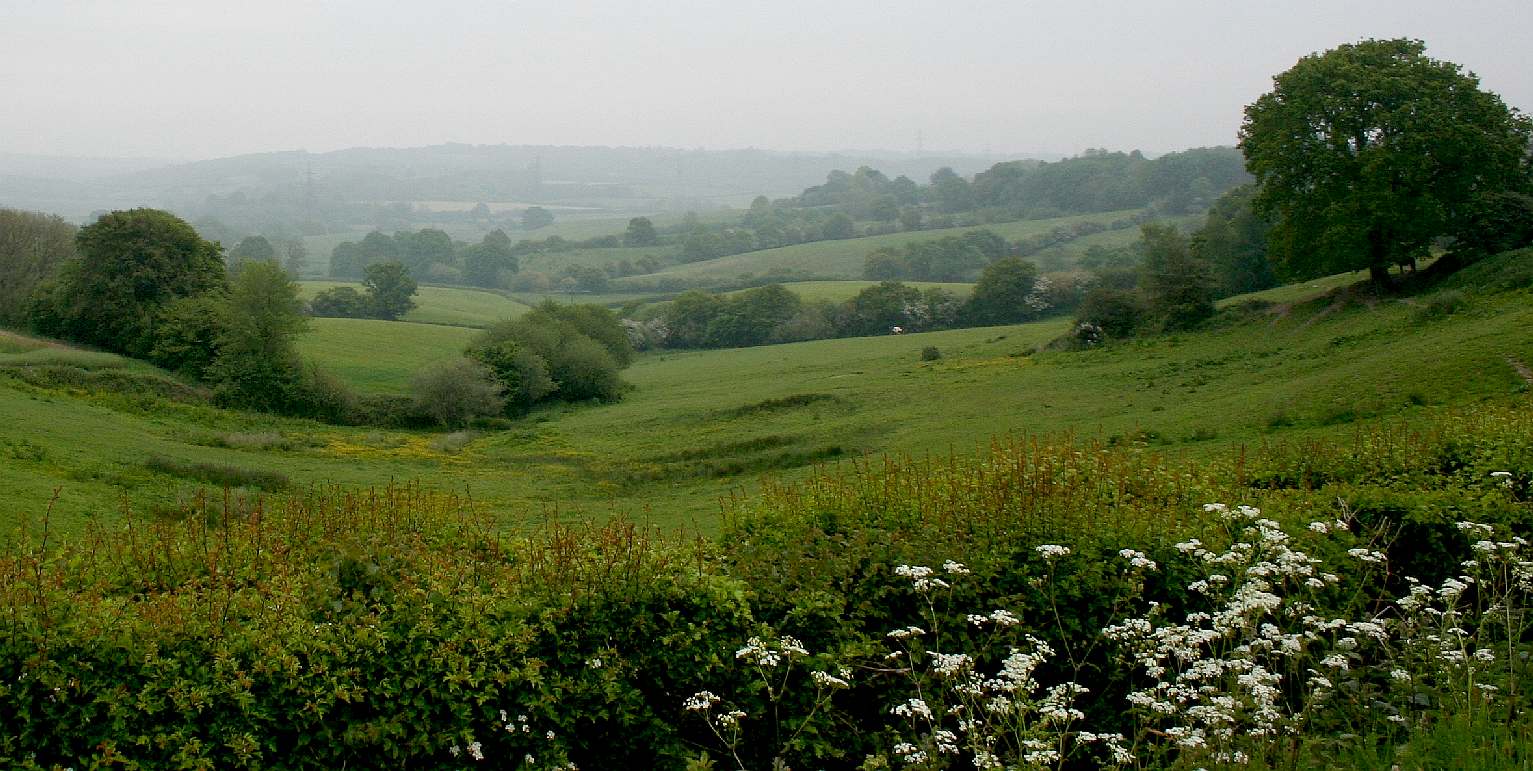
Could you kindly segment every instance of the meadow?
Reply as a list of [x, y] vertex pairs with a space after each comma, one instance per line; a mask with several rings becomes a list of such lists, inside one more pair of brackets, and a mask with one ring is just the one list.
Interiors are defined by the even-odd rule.
[[[162, 508], [206, 485], [195, 476], [146, 467], [147, 456], [280, 474], [294, 490], [315, 484], [379, 484], [391, 480], [462, 492], [507, 525], [625, 513], [664, 527], [716, 532], [721, 501], [755, 489], [760, 478], [801, 479], [818, 467], [885, 455], [969, 455], [997, 437], [1060, 436], [1197, 459], [1275, 442], [1348, 434], [1361, 424], [1415, 420], [1441, 409], [1520, 400], [1528, 387], [1511, 362], [1533, 362], [1533, 308], [1522, 291], [1476, 294], [1446, 315], [1431, 314], [1429, 298], [1378, 298], [1345, 288], [1347, 276], [1228, 301], [1206, 331], [1128, 341], [1086, 351], [1039, 350], [1071, 328], [1066, 318], [1019, 325], [709, 351], [644, 353], [623, 375], [633, 387], [618, 404], [547, 407], [505, 428], [454, 433], [363, 429], [211, 409], [188, 397], [170, 402], [147, 386], [126, 394], [121, 385], [40, 372], [24, 362], [0, 363], [0, 422], [7, 460], [0, 481], [16, 493], [3, 504], [5, 522], [36, 512], [59, 487], [56, 524], [72, 530], [91, 517], [115, 517], [125, 504]], [[370, 320], [316, 319], [300, 345], [306, 356], [366, 393], [404, 393], [415, 370], [457, 354], [474, 329]], [[48, 370], [89, 372], [88, 361]], [[941, 359], [923, 363], [921, 351], [937, 347]]]

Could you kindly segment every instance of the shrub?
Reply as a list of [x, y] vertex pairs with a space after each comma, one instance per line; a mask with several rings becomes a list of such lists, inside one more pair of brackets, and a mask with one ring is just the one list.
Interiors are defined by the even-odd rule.
[[1077, 319], [1079, 323], [1094, 325], [1108, 337], [1123, 338], [1132, 336], [1142, 323], [1146, 311], [1136, 292], [1103, 288], [1092, 289], [1085, 295], [1078, 310]]
[[149, 470], [168, 475], [198, 481], [225, 488], [244, 487], [253, 487], [268, 491], [280, 490], [289, 486], [289, 479], [281, 473], [232, 465], [201, 462], [190, 462], [159, 456], [151, 456], [144, 464]]
[[926, 362], [939, 360], [943, 357], [940, 351], [936, 346], [924, 346], [921, 352], [921, 361]]
[[308, 303], [310, 314], [319, 317], [350, 318], [368, 318], [371, 314], [371, 304], [366, 296], [351, 286], [340, 286], [319, 292]]
[[1421, 310], [1419, 314], [1422, 319], [1430, 319], [1445, 318], [1461, 311], [1469, 306], [1469, 301], [1463, 293], [1457, 290], [1444, 290], [1433, 295]]
[[412, 382], [416, 411], [444, 426], [462, 426], [475, 417], [493, 415], [505, 408], [500, 387], [490, 369], [479, 363], [465, 358], [461, 358], [446, 364], [433, 366], [417, 374]]

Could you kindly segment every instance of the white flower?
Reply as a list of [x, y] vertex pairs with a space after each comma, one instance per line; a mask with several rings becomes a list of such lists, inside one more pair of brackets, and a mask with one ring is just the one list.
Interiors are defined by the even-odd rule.
[[816, 670], [811, 673], [811, 677], [817, 685], [821, 687], [844, 688], [849, 687], [849, 683], [845, 679], [835, 676], [823, 671]]
[[948, 573], [954, 575], [966, 575], [972, 572], [964, 565], [952, 560], [946, 560], [943, 565], [943, 569]]
[[1068, 556], [1072, 550], [1068, 547], [1052, 544], [1043, 544], [1034, 549], [1046, 559], [1051, 560], [1061, 557]]
[[709, 691], [700, 691], [687, 699], [683, 705], [685, 710], [690, 711], [704, 711], [709, 709], [714, 705], [720, 702], [721, 698]]
[[886, 636], [896, 639], [906, 639], [912, 637], [920, 636], [925, 634], [924, 630], [915, 626], [910, 626], [905, 628], [897, 629], [888, 632]]
[[485, 760], [484, 759], [481, 742], [475, 741], [467, 744], [467, 750], [469, 754], [474, 760], [479, 761]]
[[1020, 619], [1010, 612], [1004, 609], [996, 609], [990, 615], [990, 620], [998, 626], [1005, 627], [1013, 626], [1020, 623]]

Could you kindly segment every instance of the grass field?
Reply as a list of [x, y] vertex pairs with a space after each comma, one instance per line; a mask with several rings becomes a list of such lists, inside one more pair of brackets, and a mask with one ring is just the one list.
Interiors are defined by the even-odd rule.
[[386, 393], [402, 393], [407, 391], [412, 375], [422, 368], [458, 356], [477, 331], [471, 328], [395, 321], [359, 319], [317, 318], [310, 320], [309, 330], [299, 338], [300, 353], [363, 392]]
[[[614, 287], [641, 289], [667, 277], [676, 277], [698, 281], [728, 282], [746, 273], [761, 275], [776, 270], [785, 270], [827, 277], [862, 278], [866, 254], [879, 248], [896, 247], [912, 241], [932, 240], [980, 229], [989, 229], [1009, 240], [1017, 240], [1047, 232], [1057, 227], [1088, 221], [1107, 223], [1136, 215], [1138, 210], [996, 224], [984, 227], [971, 227], [896, 233], [887, 235], [844, 240], [822, 241], [744, 253], [670, 267], [649, 276], [635, 276], [614, 280]], [[1123, 232], [1137, 234], [1137, 230], [1129, 229]]]
[[[111, 514], [126, 501], [149, 507], [190, 493], [199, 483], [144, 467], [150, 455], [183, 463], [210, 462], [284, 475], [295, 485], [330, 483], [361, 485], [410, 480], [466, 492], [510, 522], [553, 516], [584, 517], [624, 510], [668, 526], [715, 527], [719, 500], [766, 474], [802, 475], [815, 463], [836, 462], [871, 453], [968, 454], [998, 434], [1067, 434], [1193, 456], [1256, 443], [1349, 431], [1355, 423], [1411, 417], [1441, 407], [1514, 399], [1529, 388], [1511, 362], [1533, 363], [1533, 305], [1525, 292], [1476, 296], [1451, 316], [1429, 317], [1418, 298], [1362, 302], [1324, 294], [1343, 277], [1265, 292], [1257, 308], [1238, 297], [1209, 331], [1124, 342], [1085, 352], [1033, 352], [1069, 328], [1067, 319], [1015, 326], [643, 356], [623, 375], [634, 387], [619, 404], [550, 407], [506, 430], [448, 437], [436, 433], [346, 428], [121, 395], [35, 387], [10, 377], [0, 391], [0, 484], [10, 491], [0, 520], [38, 512], [55, 487], [63, 488], [56, 511], [62, 523]], [[403, 392], [415, 370], [461, 351], [472, 329], [398, 322], [318, 318], [302, 341], [303, 353], [365, 392]], [[39, 350], [4, 355], [14, 357], [79, 355]], [[921, 350], [937, 346], [943, 358], [922, 363]], [[255, 434], [274, 441], [212, 441]], [[115, 366], [110, 362], [80, 360], [79, 367]]]
[[[414, 299], [418, 306], [403, 317], [406, 322], [482, 328], [500, 320], [516, 317], [529, 310], [529, 306], [496, 292], [464, 287], [420, 286]], [[354, 282], [313, 280], [300, 282], [300, 297], [306, 301], [319, 292], [339, 286], [350, 286], [361, 291], [361, 285]]]

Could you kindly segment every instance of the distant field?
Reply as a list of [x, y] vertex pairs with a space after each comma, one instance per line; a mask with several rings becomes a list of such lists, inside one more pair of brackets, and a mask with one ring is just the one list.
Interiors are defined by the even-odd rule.
[[[845, 281], [822, 281], [790, 282], [782, 284], [783, 287], [795, 293], [805, 302], [839, 302], [850, 299], [867, 287], [874, 286], [881, 282], [862, 280], [847, 280]], [[904, 285], [924, 290], [935, 288], [943, 289], [962, 299], [972, 293], [974, 285], [970, 283], [905, 281]], [[748, 290], [738, 290], [727, 294], [737, 294]]]
[[310, 320], [310, 329], [298, 340], [301, 354], [360, 390], [383, 393], [402, 393], [407, 391], [412, 377], [420, 369], [458, 356], [477, 330], [468, 328], [396, 321], [318, 318]]
[[[495, 292], [464, 287], [420, 286], [414, 299], [418, 307], [402, 317], [407, 322], [473, 327], [484, 327], [503, 319], [516, 317], [530, 309], [527, 305]], [[301, 299], [308, 300], [321, 291], [340, 286], [351, 286], [361, 291], [361, 285], [355, 282], [313, 280], [300, 282]]]
[[866, 254], [879, 248], [899, 246], [912, 241], [934, 240], [975, 230], [988, 229], [1010, 240], [1017, 240], [1078, 222], [1091, 221], [1106, 223], [1134, 216], [1138, 210], [1115, 212], [971, 227], [919, 231], [843, 240], [822, 241], [726, 256], [720, 258], [670, 267], [650, 276], [635, 276], [614, 280], [613, 286], [638, 289], [655, 285], [656, 281], [670, 277], [696, 280], [725, 282], [737, 279], [742, 274], [766, 275], [775, 270], [785, 270], [827, 277], [839, 276], [848, 279], [862, 279]]

